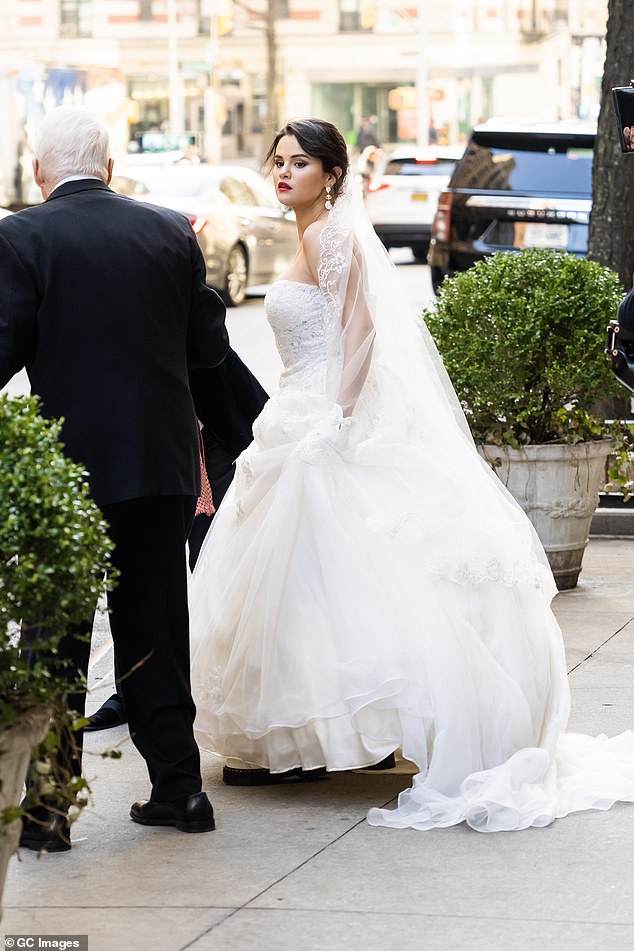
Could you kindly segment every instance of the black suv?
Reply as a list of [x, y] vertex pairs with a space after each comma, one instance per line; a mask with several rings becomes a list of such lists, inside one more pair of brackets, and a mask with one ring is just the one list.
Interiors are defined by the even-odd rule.
[[595, 132], [587, 127], [568, 129], [564, 125], [512, 127], [494, 126], [488, 123], [473, 130], [463, 157], [457, 164], [446, 189], [441, 193], [433, 225], [428, 261], [431, 267], [432, 283], [436, 292], [446, 275], [465, 270], [478, 260], [496, 251], [527, 248], [555, 248], [581, 255], [586, 254], [591, 201], [592, 160]]

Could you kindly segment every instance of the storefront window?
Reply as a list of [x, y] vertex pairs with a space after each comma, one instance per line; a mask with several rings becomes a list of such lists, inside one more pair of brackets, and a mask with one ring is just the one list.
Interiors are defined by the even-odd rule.
[[355, 147], [363, 118], [370, 120], [380, 143], [406, 141], [410, 141], [414, 137], [405, 123], [399, 121], [399, 109], [390, 105], [390, 94], [397, 85], [357, 83], [314, 83], [312, 87], [312, 113], [330, 121], [338, 127], [350, 145]]
[[365, 0], [339, 0], [339, 30], [343, 32], [362, 31], [370, 31], [374, 29], [376, 14], [376, 4]]
[[87, 37], [92, 35], [92, 0], [60, 0], [60, 37]]

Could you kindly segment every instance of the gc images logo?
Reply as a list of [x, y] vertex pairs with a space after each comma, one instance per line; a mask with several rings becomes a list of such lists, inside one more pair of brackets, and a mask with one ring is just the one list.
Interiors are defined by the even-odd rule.
[[4, 948], [13, 951], [20, 949], [27, 949], [27, 951], [60, 951], [88, 951], [88, 935], [30, 935], [5, 935], [4, 942]]

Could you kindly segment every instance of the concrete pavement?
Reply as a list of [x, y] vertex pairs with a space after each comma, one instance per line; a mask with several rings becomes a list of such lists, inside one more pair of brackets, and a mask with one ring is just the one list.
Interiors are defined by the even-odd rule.
[[[576, 814], [541, 830], [486, 836], [462, 827], [427, 833], [370, 828], [364, 818], [370, 805], [389, 803], [409, 782], [408, 774], [339, 774], [315, 784], [241, 790], [222, 786], [219, 762], [209, 755], [203, 757], [204, 782], [217, 810], [217, 831], [203, 835], [187, 835], [168, 829], [147, 829], [128, 820], [130, 802], [149, 793], [145, 768], [122, 728], [87, 737], [87, 772], [92, 778], [94, 800], [74, 828], [72, 852], [38, 858], [30, 852], [12, 860], [4, 902], [3, 934], [88, 934], [90, 951], [310, 951], [518, 951], [627, 951], [634, 947], [634, 806], [618, 805], [612, 811]], [[573, 696], [572, 731], [618, 733], [634, 724], [634, 539], [592, 538], [579, 587], [556, 597], [555, 608], [565, 636]], [[111, 660], [103, 640], [91, 672], [91, 709], [107, 694]], [[123, 742], [122, 760], [100, 759], [103, 748]]]

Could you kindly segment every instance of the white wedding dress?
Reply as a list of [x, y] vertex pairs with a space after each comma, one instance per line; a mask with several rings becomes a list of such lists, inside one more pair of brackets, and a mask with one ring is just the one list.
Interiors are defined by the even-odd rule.
[[[548, 604], [556, 591], [544, 554], [528, 520], [481, 459], [438, 395], [438, 379], [431, 372], [419, 380], [420, 402], [399, 413], [384, 394], [402, 389], [377, 335], [372, 367], [350, 420], [342, 426], [334, 409], [331, 380], [341, 375], [341, 322], [322, 287], [281, 280], [267, 293], [266, 310], [284, 366], [279, 391], [267, 404], [254, 426], [254, 443], [238, 458], [236, 475], [203, 546], [191, 584], [192, 684], [197, 710], [196, 735], [203, 748], [276, 772], [296, 767], [341, 770], [375, 764], [398, 747], [420, 770], [394, 810], [370, 810], [370, 823], [428, 829], [465, 821], [482, 832], [541, 826], [576, 809], [608, 808], [617, 800], [634, 800], [634, 737], [629, 733], [611, 740], [563, 734], [570, 709], [562, 636]], [[411, 323], [405, 331], [405, 348], [420, 346], [420, 328]]]

